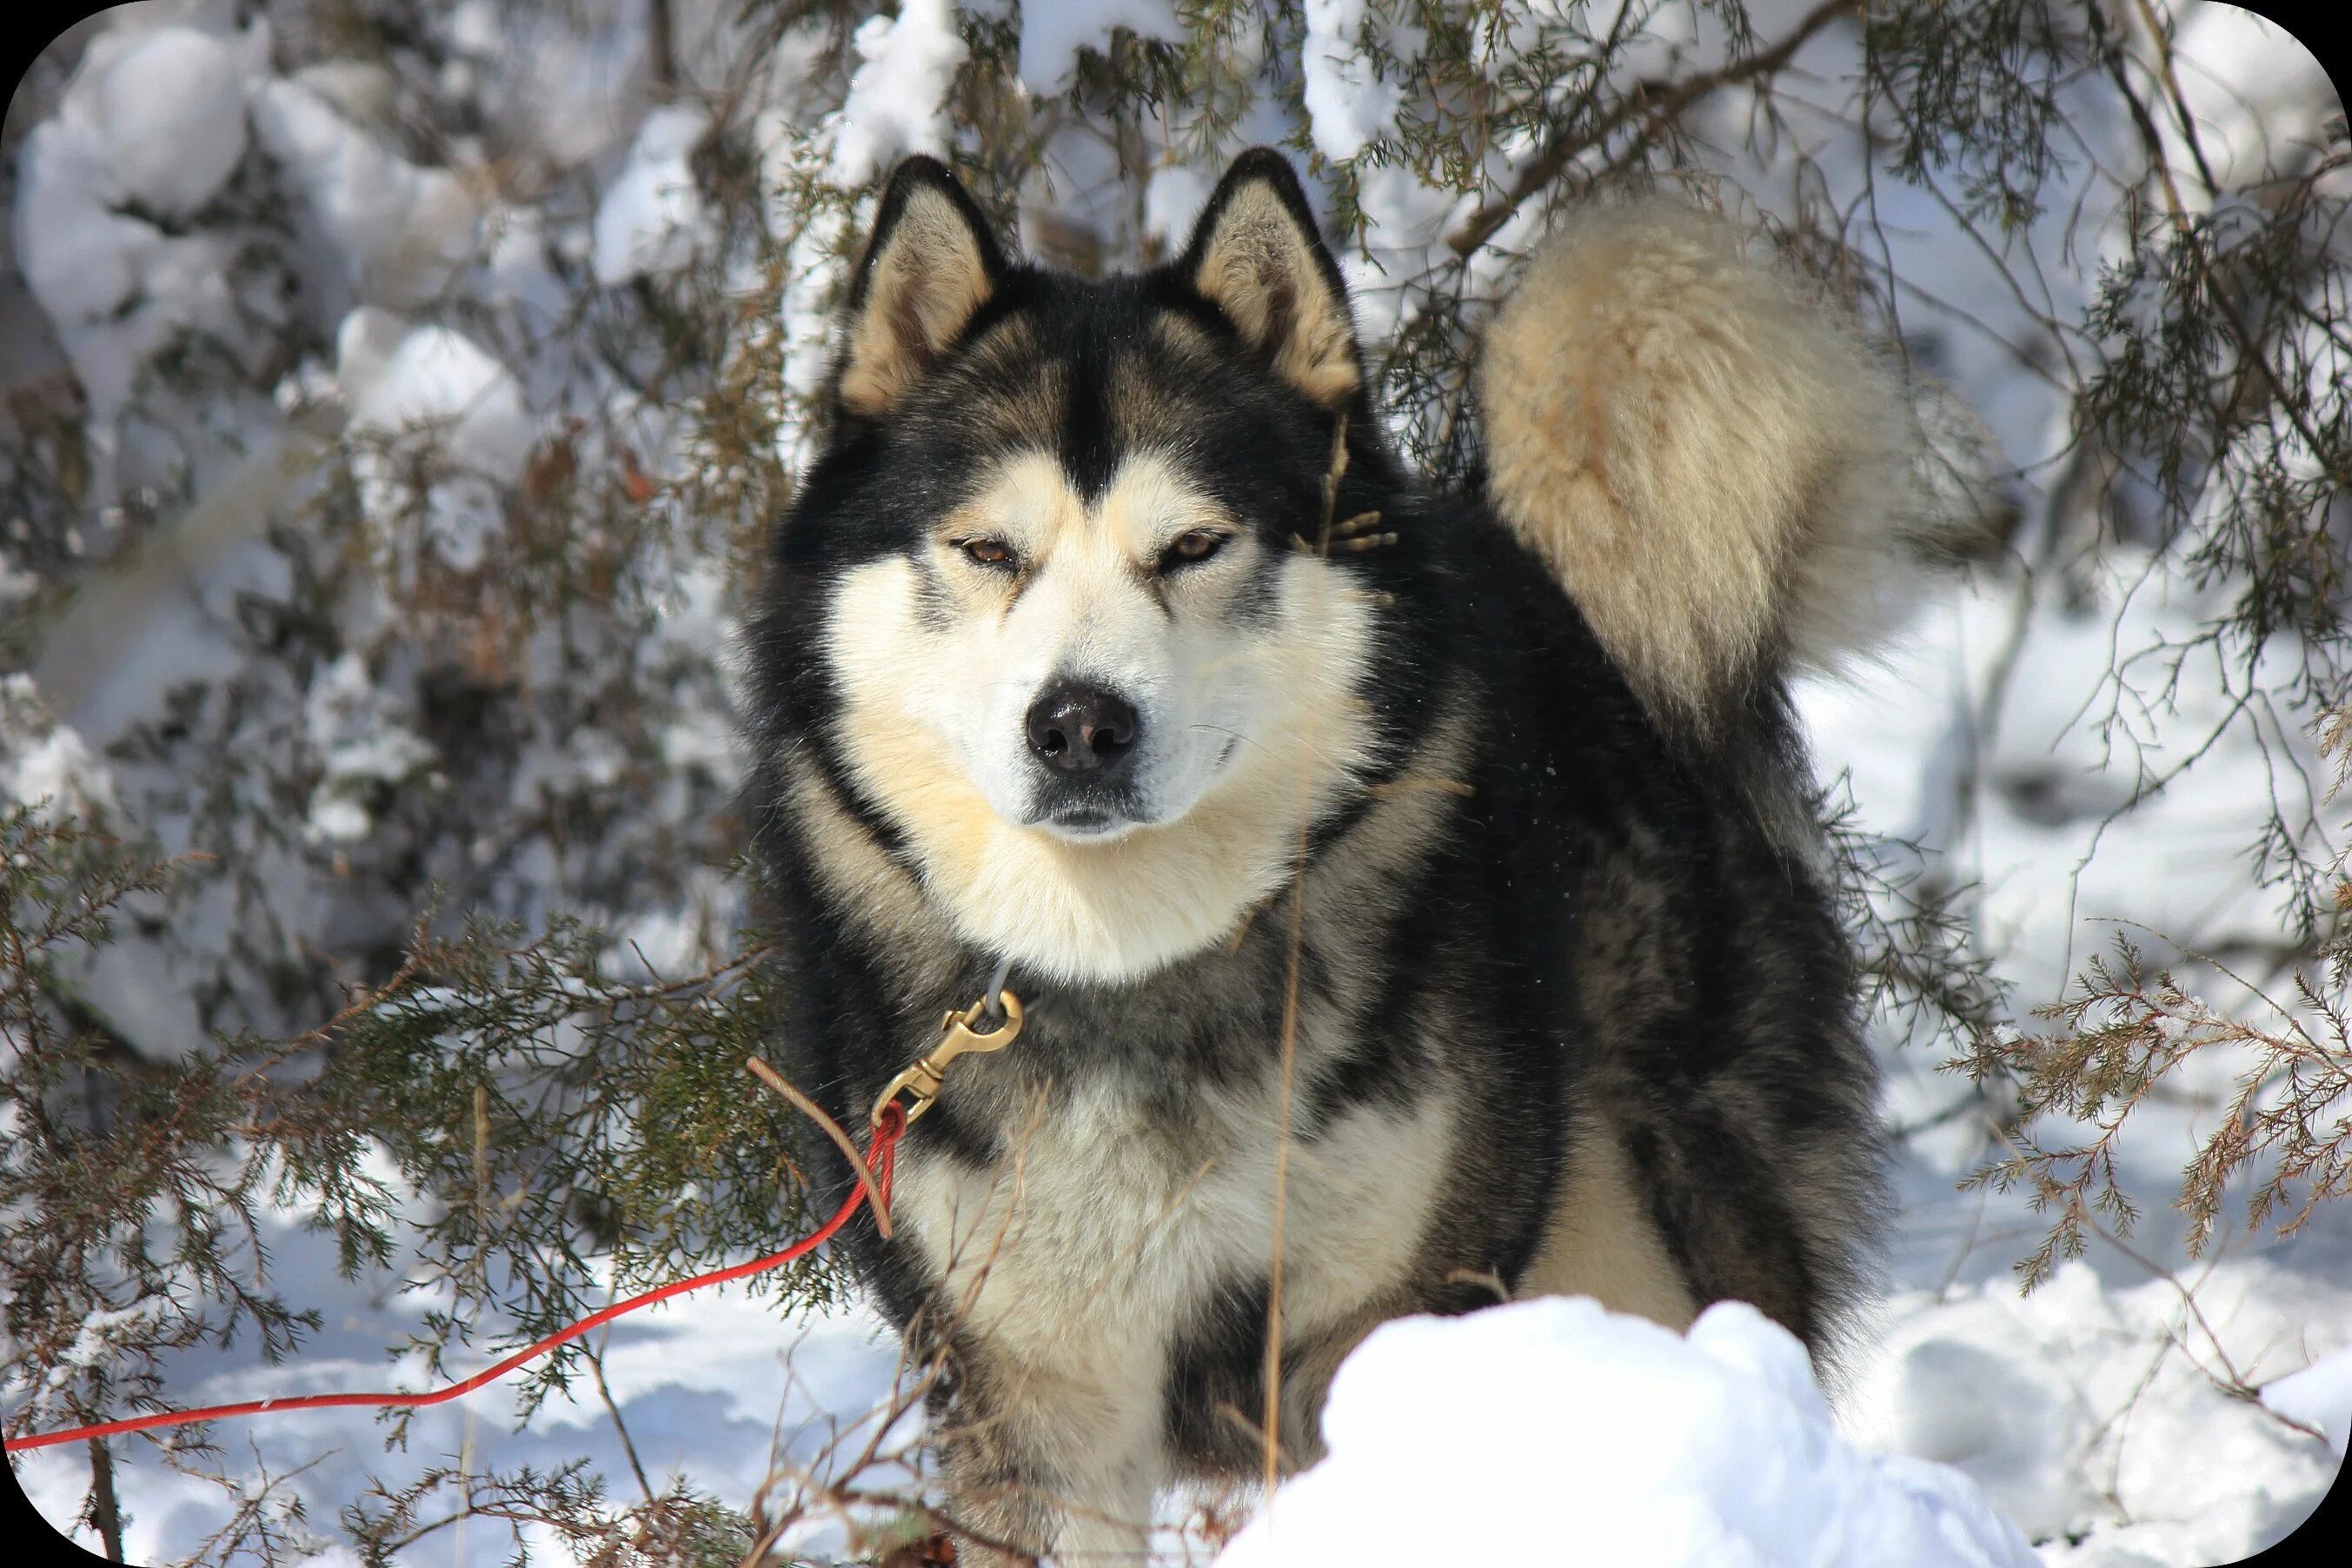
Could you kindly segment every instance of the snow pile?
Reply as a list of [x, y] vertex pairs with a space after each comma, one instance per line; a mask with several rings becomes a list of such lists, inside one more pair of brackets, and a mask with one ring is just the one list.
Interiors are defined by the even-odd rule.
[[116, 207], [135, 205], [162, 220], [184, 219], [201, 208], [229, 178], [247, 145], [245, 109], [252, 86], [268, 65], [269, 35], [266, 23], [257, 19], [243, 34], [225, 38], [174, 26], [145, 33], [110, 32], [93, 41], [82, 68], [83, 87], [68, 98], [53, 125], [96, 152], [93, 195]]
[[2341, 1460], [2352, 1445], [2352, 1347], [2324, 1357], [2302, 1371], [2278, 1379], [2262, 1388], [2263, 1404], [2272, 1411], [2321, 1430], [2332, 1452]]
[[[442, 326], [420, 326], [402, 333], [397, 317], [364, 306], [347, 318], [339, 335], [339, 379], [351, 413], [352, 463], [365, 512], [379, 528], [396, 537], [400, 518], [421, 504], [425, 534], [445, 563], [463, 572], [479, 566], [489, 537], [500, 525], [499, 488], [517, 479], [534, 437], [519, 381], [502, 363], [464, 335]], [[420, 497], [410, 461], [422, 446], [431, 451], [430, 477]]]
[[[1842, 1427], [1859, 1441], [1958, 1468], [1973, 1479], [1994, 1507], [2043, 1547], [2045, 1564], [2079, 1568], [2231, 1562], [2284, 1538], [2302, 1524], [2339, 1468], [2336, 1457], [2279, 1415], [2341, 1432], [2352, 1407], [2352, 1386], [2328, 1386], [2352, 1366], [2340, 1350], [2352, 1326], [2338, 1320], [2335, 1291], [2270, 1258], [2221, 1257], [2200, 1267], [2192, 1314], [2173, 1280], [2153, 1277], [2118, 1289], [2084, 1260], [2067, 1262], [2029, 1297], [2006, 1276], [1937, 1292], [1902, 1291], [1881, 1305], [1876, 1340], [1841, 1409]], [[2263, 1384], [2261, 1405], [2223, 1386], [2235, 1374]], [[2315, 1352], [2324, 1360], [2299, 1372]]]
[[119, 809], [112, 776], [75, 728], [55, 721], [41, 701], [32, 677], [20, 673], [0, 676], [0, 809], [16, 805], [32, 808], [37, 819], [53, 825], [73, 820], [103, 822]]
[[968, 51], [957, 26], [952, 0], [905, 0], [897, 17], [873, 16], [859, 26], [853, 40], [862, 61], [852, 79], [837, 122], [831, 165], [833, 179], [851, 185], [870, 178], [907, 153], [944, 151], [947, 126], [942, 102]]
[[141, 366], [181, 330], [226, 331], [234, 308], [225, 281], [234, 247], [221, 233], [169, 234], [162, 225], [184, 219], [216, 196], [247, 153], [248, 99], [268, 67], [269, 32], [258, 20], [242, 35], [222, 37], [183, 26], [110, 31], [94, 38], [54, 115], [32, 129], [20, 150], [13, 239], [24, 280], [50, 319], [90, 403], [92, 434], [103, 449]]
[[709, 116], [696, 109], [666, 106], [647, 115], [630, 150], [627, 163], [600, 202], [593, 223], [593, 271], [599, 283], [610, 287], [642, 276], [671, 273], [690, 263], [712, 226], [689, 165], [689, 155], [709, 128]]
[[1303, 94], [1317, 150], [1336, 162], [1352, 159], [1390, 124], [1403, 95], [1397, 82], [1381, 80], [1361, 46], [1369, 29], [1370, 37], [1401, 58], [1410, 59], [1419, 54], [1426, 37], [1422, 29], [1390, 20], [1368, 0], [1306, 0], [1307, 34], [1302, 49]]
[[302, 202], [314, 270], [340, 285], [332, 303], [415, 304], [432, 299], [472, 251], [478, 214], [476, 202], [453, 171], [414, 164], [343, 116], [320, 92], [290, 79], [267, 82], [255, 95], [252, 118], [261, 145], [283, 168]]
[[436, 750], [401, 721], [405, 716], [393, 696], [373, 680], [365, 661], [356, 650], [347, 650], [335, 660], [321, 665], [304, 698], [304, 718], [312, 743], [323, 761], [321, 774], [310, 801], [305, 830], [311, 841], [363, 839], [376, 828], [375, 816], [367, 805], [370, 798], [429, 769], [438, 759]]
[[1074, 79], [1076, 54], [1084, 47], [1108, 52], [1115, 28], [1124, 27], [1139, 37], [1181, 43], [1185, 33], [1170, 0], [1026, 0], [1023, 6], [1018, 75], [1029, 91], [1043, 96], [1066, 90]]
[[1748, 1564], [2023, 1568], [2035, 1561], [2022, 1536], [1990, 1510], [1972, 1481], [1953, 1469], [1906, 1457], [1864, 1454], [1839, 1436], [1800, 1342], [1742, 1302], [1714, 1305], [1683, 1335], [1579, 1297], [1518, 1302], [1454, 1319], [1410, 1317], [1377, 1329], [1338, 1372], [1322, 1420], [1329, 1457], [1281, 1489], [1271, 1504], [1218, 1558], [1219, 1568], [1258, 1568], [1276, 1563], [1404, 1563], [1566, 1560], [1717, 1568]]

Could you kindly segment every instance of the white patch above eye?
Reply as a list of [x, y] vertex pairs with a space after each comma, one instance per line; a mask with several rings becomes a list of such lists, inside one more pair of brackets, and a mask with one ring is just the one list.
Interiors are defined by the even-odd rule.
[[1055, 549], [1063, 538], [1084, 531], [1086, 507], [1056, 458], [1046, 453], [1028, 450], [1001, 460], [992, 475], [972, 498], [941, 522], [942, 541], [978, 536], [999, 540], [1013, 549], [1024, 566], [1034, 566]]
[[1124, 458], [1101, 497], [1100, 513], [1104, 526], [1112, 531], [1138, 563], [1155, 563], [1177, 540], [1198, 529], [1231, 530], [1234, 521], [1220, 504], [1183, 473], [1180, 463], [1169, 455], [1145, 449]]

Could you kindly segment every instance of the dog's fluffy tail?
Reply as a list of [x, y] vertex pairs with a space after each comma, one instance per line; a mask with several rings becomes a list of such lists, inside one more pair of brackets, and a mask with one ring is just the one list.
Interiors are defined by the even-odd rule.
[[1778, 267], [1750, 260], [1729, 223], [1662, 198], [1580, 214], [1535, 254], [1487, 331], [1478, 375], [1491, 504], [1551, 564], [1651, 711], [1675, 731], [1706, 739], [1765, 681], [1795, 664], [1832, 664], [1885, 628], [1916, 572], [1905, 570], [1976, 509], [1931, 474], [1912, 395], [1890, 360], [1868, 346], [1855, 321]]

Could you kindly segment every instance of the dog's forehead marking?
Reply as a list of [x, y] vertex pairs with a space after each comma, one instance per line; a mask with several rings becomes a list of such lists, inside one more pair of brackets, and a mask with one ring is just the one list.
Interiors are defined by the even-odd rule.
[[1034, 301], [987, 325], [935, 393], [932, 411], [982, 450], [1014, 453], [1030, 447], [1055, 452], [1083, 495], [1102, 494], [1132, 454], [1184, 441], [1188, 433], [1220, 412], [1217, 387], [1230, 388], [1232, 367], [1209, 331], [1178, 311], [1139, 301], [1129, 291], [1082, 285], [1055, 298], [1060, 310], [1048, 312]]
[[943, 390], [955, 424], [998, 449], [1052, 446], [1065, 423], [1072, 392], [1071, 368], [1066, 360], [1045, 350], [1035, 323], [1024, 315], [1013, 315], [990, 327], [972, 345], [961, 374]]
[[1150, 331], [1112, 360], [1103, 392], [1111, 439], [1125, 447], [1140, 448], [1181, 439], [1210, 413], [1198, 378], [1212, 362], [1213, 347], [1201, 327], [1165, 312], [1153, 321]]

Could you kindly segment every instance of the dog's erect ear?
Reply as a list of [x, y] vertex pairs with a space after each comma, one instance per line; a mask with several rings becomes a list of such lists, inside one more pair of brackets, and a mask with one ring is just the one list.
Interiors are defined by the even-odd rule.
[[1335, 409], [1354, 395], [1362, 380], [1343, 280], [1318, 234], [1311, 210], [1288, 160], [1270, 148], [1244, 152], [1229, 168], [1204, 210], [1177, 269], [1198, 293], [1217, 308], [1282, 376], [1319, 406]]
[[856, 278], [848, 310], [836, 394], [845, 408], [856, 416], [879, 416], [912, 387], [995, 291], [1005, 271], [1003, 258], [983, 215], [946, 166], [919, 154], [899, 162], [887, 186]]

